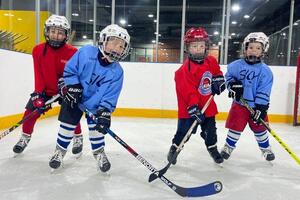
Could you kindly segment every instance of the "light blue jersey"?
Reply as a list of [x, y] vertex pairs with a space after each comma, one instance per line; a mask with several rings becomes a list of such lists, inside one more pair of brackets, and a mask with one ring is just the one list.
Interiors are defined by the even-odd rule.
[[64, 70], [64, 80], [66, 85], [71, 85], [80, 83], [83, 88], [83, 93], [82, 100], [79, 107], [83, 109], [87, 109], [95, 114], [99, 109], [106, 108], [111, 112], [115, 110], [118, 99], [122, 88], [123, 80], [123, 70], [118, 62], [112, 63], [106, 66], [101, 65], [98, 59], [99, 49], [96, 47], [90, 45], [86, 45], [78, 50], [73, 56], [67, 63]]
[[229, 64], [227, 68], [227, 73], [225, 74], [226, 82], [226, 86], [230, 82], [240, 80], [243, 84], [244, 90], [243, 97], [251, 107], [255, 107], [255, 104], [267, 105], [270, 100], [270, 95], [272, 87], [273, 81], [273, 76], [272, 72], [269, 67], [265, 63], [261, 62], [256, 64], [251, 65], [246, 63], [244, 59], [239, 59]]

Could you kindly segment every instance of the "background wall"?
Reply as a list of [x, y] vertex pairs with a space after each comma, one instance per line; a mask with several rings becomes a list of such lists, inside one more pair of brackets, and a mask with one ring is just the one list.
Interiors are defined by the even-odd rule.
[[[168, 63], [144, 63], [124, 62], [122, 64], [125, 74], [123, 89], [118, 104], [118, 108], [152, 109], [165, 110], [177, 110], [177, 103], [173, 78], [175, 70], [179, 68], [180, 64]], [[33, 68], [31, 55], [4, 50], [0, 50], [0, 117], [21, 113], [24, 111], [24, 107], [33, 89]], [[274, 76], [274, 82], [269, 113], [279, 115], [292, 115], [294, 98], [296, 67], [291, 67], [271, 66]], [[231, 102], [227, 96], [227, 92], [215, 98], [220, 112], [228, 112]], [[222, 66], [222, 71], [226, 73], [226, 66]]]

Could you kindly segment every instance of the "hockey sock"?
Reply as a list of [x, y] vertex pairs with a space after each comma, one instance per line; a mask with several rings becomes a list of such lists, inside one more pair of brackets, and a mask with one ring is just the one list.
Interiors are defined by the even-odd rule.
[[96, 130], [95, 129], [96, 124], [94, 123], [88, 122], [89, 134], [89, 139], [91, 143], [91, 147], [93, 152], [94, 152], [100, 149], [105, 146], [104, 135]]
[[67, 150], [67, 148], [71, 141], [72, 140], [74, 131], [76, 126], [74, 125], [69, 124], [61, 122], [58, 134], [57, 143], [58, 146], [65, 150]]
[[258, 143], [259, 148], [264, 149], [268, 148], [269, 146], [269, 140], [267, 130], [264, 130], [266, 131], [255, 133], [254, 132], [255, 136], [255, 137]]
[[226, 142], [230, 147], [235, 148], [236, 146], [236, 144], [240, 137], [241, 133], [242, 132], [232, 131], [234, 130], [229, 130], [227, 134]]

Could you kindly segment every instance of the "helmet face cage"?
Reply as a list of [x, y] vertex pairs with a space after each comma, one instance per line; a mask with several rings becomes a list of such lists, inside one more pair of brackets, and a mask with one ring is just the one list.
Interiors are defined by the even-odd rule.
[[[123, 28], [115, 24], [113, 24], [106, 27], [100, 32], [100, 36], [98, 44], [100, 50], [103, 55], [113, 62], [120, 61], [126, 58], [129, 53], [130, 49], [130, 37], [126, 29]], [[124, 48], [122, 52], [120, 53], [114, 51], [108, 52], [106, 50], [107, 43], [112, 40], [118, 39], [117, 38], [122, 40], [123, 42], [124, 40]]]
[[[69, 38], [70, 32], [70, 26], [68, 20], [67, 21], [66, 17], [57, 15], [51, 15], [46, 21], [44, 25], [44, 36], [47, 42], [51, 47], [55, 48], [59, 48], [65, 44]], [[49, 37], [49, 35], [50, 27], [54, 27], [59, 28], [65, 30], [66, 39], [65, 37], [65, 39], [61, 41], [51, 40]]]
[[[245, 60], [250, 63], [257, 63], [262, 61], [260, 60], [264, 57], [267, 52], [269, 48], [269, 38], [262, 32], [253, 32], [246, 36], [243, 43], [243, 53], [244, 51]], [[258, 57], [253, 55], [247, 56], [246, 54], [247, 48], [248, 50], [249, 43], [255, 43], [253, 42], [257, 42], [261, 43], [262, 47], [262, 55]]]
[[[206, 58], [208, 54], [209, 44], [209, 38], [207, 33], [204, 28], [200, 28], [192, 28], [187, 31], [184, 38], [184, 48], [185, 52], [191, 60], [195, 61], [199, 63], [203, 63], [204, 59]], [[189, 52], [189, 47], [192, 42], [201, 42], [199, 41], [204, 41], [205, 43], [205, 50], [203, 53], [191, 54], [190, 50]]]

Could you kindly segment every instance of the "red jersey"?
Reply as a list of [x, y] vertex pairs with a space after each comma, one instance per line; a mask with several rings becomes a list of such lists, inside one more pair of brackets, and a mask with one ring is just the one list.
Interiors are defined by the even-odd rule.
[[[178, 105], [178, 118], [190, 118], [187, 109], [190, 106], [197, 104], [200, 109], [205, 105], [211, 94], [211, 81], [213, 76], [219, 75], [223, 75], [219, 65], [214, 57], [208, 55], [204, 60], [204, 64], [201, 64], [194, 62], [188, 58], [184, 62], [182, 66], [175, 72], [175, 77], [176, 89]], [[216, 104], [213, 99], [210, 104], [204, 113], [206, 117], [211, 117], [215, 116], [218, 112]]]
[[45, 92], [47, 96], [54, 96], [58, 91], [57, 84], [59, 78], [63, 76], [63, 73], [66, 62], [70, 59], [77, 50], [76, 48], [70, 45], [66, 44], [60, 48], [56, 49], [52, 48], [45, 43], [41, 43], [33, 48], [32, 54], [33, 58], [34, 66], [35, 92], [40, 93]]

